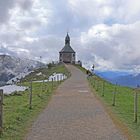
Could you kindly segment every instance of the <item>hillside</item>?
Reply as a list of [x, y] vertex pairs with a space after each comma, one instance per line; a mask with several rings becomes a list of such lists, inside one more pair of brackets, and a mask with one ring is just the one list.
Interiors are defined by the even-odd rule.
[[[140, 94], [139, 90], [135, 90], [131, 88], [117, 85], [111, 83], [95, 75], [88, 79], [91, 86], [92, 90], [96, 91], [96, 94], [102, 102], [103, 102], [106, 109], [109, 110], [109, 114], [110, 114], [115, 124], [126, 134], [129, 139], [138, 140], [139, 140], [140, 134], [139, 135], [140, 129], [139, 124], [140, 126], [140, 121], [138, 120], [138, 123], [134, 122], [134, 105], [135, 93], [137, 92], [138, 94], [139, 95]], [[140, 109], [138, 108], [138, 117], [139, 119], [140, 113]], [[140, 104], [140, 101], [138, 104], [138, 106], [139, 108]], [[140, 99], [140, 98], [138, 95], [138, 100]]]
[[[110, 115], [110, 116], [116, 125], [117, 126], [125, 133], [130, 140], [139, 140], [140, 136], [140, 123], [139, 119], [140, 115], [140, 102], [138, 102], [138, 120], [137, 122], [134, 122], [134, 104], [135, 94], [137, 91], [138, 95], [138, 101], [140, 100], [140, 90], [122, 86], [113, 84], [112, 83], [107, 81], [103, 78], [100, 77], [96, 75], [94, 75], [89, 77], [88, 76], [88, 80], [91, 88], [96, 94], [95, 95], [103, 104], [105, 108], [108, 112]], [[82, 71], [86, 73], [86, 69], [78, 66]], [[114, 96], [115, 98], [115, 103], [114, 100]]]
[[37, 68], [43, 65], [43, 64], [37, 61], [26, 59], [22, 59], [15, 57], [7, 55], [0, 55], [0, 85], [3, 84], [4, 84], [9, 80], [14, 77], [20, 74], [21, 73], [25, 73], [34, 69], [35, 68]]
[[[52, 85], [52, 81], [44, 82], [33, 82], [32, 85], [32, 109], [29, 108], [29, 96], [30, 90], [26, 90], [22, 92], [16, 92], [15, 94], [6, 96], [5, 94], [4, 98], [4, 103], [3, 110], [4, 114], [3, 119], [3, 133], [0, 137], [0, 140], [20, 140], [24, 139], [25, 135], [32, 124], [34, 120], [38, 115], [44, 108], [48, 103], [52, 95], [54, 90], [60, 85], [63, 80], [61, 81], [54, 81]], [[70, 73], [69, 73], [64, 65], [54, 65], [49, 68], [45, 67], [37, 70], [32, 73], [24, 78], [22, 83], [19, 84], [22, 86], [30, 87], [30, 82], [32, 78], [31, 79], [32, 75], [36, 80], [40, 80], [44, 79], [44, 77], [37, 75], [37, 74], [42, 72], [45, 76], [46, 78], [50, 76], [51, 74], [56, 73], [61, 73], [69, 77]]]

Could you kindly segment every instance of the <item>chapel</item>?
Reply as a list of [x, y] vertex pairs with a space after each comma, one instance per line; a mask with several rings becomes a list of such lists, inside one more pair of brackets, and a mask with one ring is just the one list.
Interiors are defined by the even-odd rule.
[[70, 37], [68, 33], [67, 34], [65, 38], [65, 45], [61, 51], [59, 53], [59, 62], [61, 62], [75, 64], [76, 53], [75, 52], [70, 45]]

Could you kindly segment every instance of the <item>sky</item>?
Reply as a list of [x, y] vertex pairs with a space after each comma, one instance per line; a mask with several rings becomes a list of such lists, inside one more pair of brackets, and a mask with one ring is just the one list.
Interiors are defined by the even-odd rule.
[[15, 56], [29, 58], [29, 59], [38, 60], [42, 57], [41, 61], [47, 63], [53, 61], [57, 61], [59, 56], [59, 51], [63, 48], [64, 44], [64, 39], [68, 30], [71, 39], [71, 44], [72, 48], [76, 51], [77, 57], [76, 59], [82, 61], [84, 66], [90, 68], [94, 64], [96, 70], [102, 71], [111, 70], [140, 72], [140, 0], [0, 0], [0, 54], [7, 54]]

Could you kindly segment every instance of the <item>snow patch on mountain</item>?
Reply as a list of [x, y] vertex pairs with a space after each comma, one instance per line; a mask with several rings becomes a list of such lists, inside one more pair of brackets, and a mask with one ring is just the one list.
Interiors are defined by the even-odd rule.
[[35, 71], [31, 71], [29, 72], [21, 73], [8, 81], [7, 84], [11, 84], [15, 83], [20, 82], [21, 79], [24, 78], [26, 78], [24, 77], [28, 75], [33, 72]]
[[11, 79], [21, 74], [29, 72], [37, 68], [44, 66], [44, 64], [40, 62], [32, 60], [31, 60], [24, 58], [21, 59], [13, 56], [5, 55], [0, 55], [0, 85], [4, 84], [10, 80]]

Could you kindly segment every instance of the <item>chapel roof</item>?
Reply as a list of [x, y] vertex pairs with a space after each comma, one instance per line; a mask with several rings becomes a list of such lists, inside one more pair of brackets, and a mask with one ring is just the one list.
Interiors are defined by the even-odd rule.
[[61, 51], [59, 52], [62, 53], [75, 53], [75, 52], [70, 45], [70, 38], [68, 32], [65, 38], [65, 45]]
[[69, 44], [65, 44], [65, 45], [61, 51], [59, 52], [61, 53], [65, 53], [63, 52], [68, 53], [75, 53], [75, 52]]

